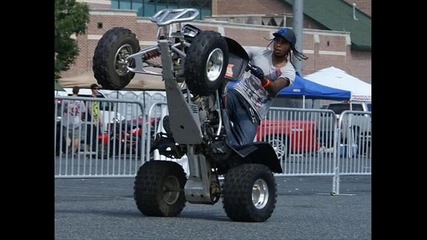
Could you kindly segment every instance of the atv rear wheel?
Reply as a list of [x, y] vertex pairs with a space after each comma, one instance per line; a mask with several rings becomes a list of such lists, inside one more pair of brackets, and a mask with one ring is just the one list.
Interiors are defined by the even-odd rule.
[[234, 221], [251, 222], [264, 222], [271, 216], [274, 210], [277, 196], [277, 188], [274, 176], [271, 171], [267, 166], [260, 164], [242, 164], [234, 167], [229, 170], [224, 177], [223, 200], [223, 206], [228, 217]]
[[93, 69], [94, 75], [98, 83], [105, 89], [119, 90], [127, 86], [131, 80], [136, 74], [127, 70], [127, 66], [132, 64], [126, 61], [126, 59], [129, 55], [139, 52], [140, 50], [139, 42], [135, 35], [131, 30], [121, 27], [116, 27], [106, 31], [100, 40], [99, 40], [94, 52], [93, 61]]
[[215, 91], [219, 88], [224, 76], [228, 63], [229, 55], [229, 51], [227, 43], [224, 37], [222, 37], [220, 33], [212, 31], [203, 31], [196, 36], [188, 49], [184, 66], [184, 71], [188, 88], [193, 95], [206, 96], [216, 92]]
[[184, 188], [186, 181], [186, 175], [181, 165], [175, 162], [155, 160], [146, 162], [141, 166], [135, 178], [134, 187], [134, 199], [139, 210], [143, 214], [147, 216], [152, 216], [173, 217], [179, 215], [183, 209], [186, 201], [185, 197]]

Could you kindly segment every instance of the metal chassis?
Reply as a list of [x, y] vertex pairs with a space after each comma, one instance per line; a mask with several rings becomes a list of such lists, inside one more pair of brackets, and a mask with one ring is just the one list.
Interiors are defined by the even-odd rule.
[[[211, 170], [210, 162], [201, 154], [195, 154], [195, 144], [202, 144], [202, 134], [200, 128], [200, 123], [197, 106], [191, 107], [193, 105], [187, 102], [179, 86], [174, 78], [172, 66], [172, 60], [169, 53], [169, 46], [167, 40], [159, 40], [159, 46], [161, 51], [163, 70], [163, 77], [165, 84], [170, 121], [170, 128], [176, 141], [181, 144], [187, 144], [187, 153], [189, 168], [189, 175], [184, 189], [187, 202], [196, 203], [214, 204], [216, 197], [211, 195], [210, 189], [211, 181], [217, 181]], [[179, 121], [174, 121], [171, 119], [179, 119]]]

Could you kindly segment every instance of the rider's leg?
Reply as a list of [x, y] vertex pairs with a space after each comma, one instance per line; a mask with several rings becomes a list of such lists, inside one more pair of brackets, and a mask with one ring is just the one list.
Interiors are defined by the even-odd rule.
[[248, 144], [253, 142], [257, 132], [258, 123], [255, 121], [253, 121], [253, 116], [249, 113], [248, 106], [242, 102], [236, 91], [232, 90], [227, 92], [227, 110], [230, 122], [233, 124], [232, 129], [232, 134], [227, 135], [230, 145], [243, 145]]

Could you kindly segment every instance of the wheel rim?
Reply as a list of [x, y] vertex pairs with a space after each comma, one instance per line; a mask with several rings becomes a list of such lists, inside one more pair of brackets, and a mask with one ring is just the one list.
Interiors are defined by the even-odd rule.
[[252, 201], [254, 205], [257, 209], [261, 209], [265, 207], [268, 201], [269, 197], [269, 192], [267, 182], [261, 179], [258, 179], [254, 184], [252, 190]]
[[280, 160], [286, 153], [286, 147], [284, 143], [279, 139], [272, 139], [270, 142], [271, 145], [276, 153], [277, 156]]
[[206, 70], [207, 76], [209, 81], [216, 81], [220, 75], [221, 72], [223, 67], [224, 59], [224, 54], [222, 50], [218, 48], [215, 48], [209, 55], [208, 60], [207, 58]]
[[122, 76], [126, 75], [129, 71], [127, 67], [127, 57], [133, 53], [132, 46], [128, 44], [124, 44], [118, 49], [115, 55], [115, 62], [114, 60], [115, 69], [118, 75]]
[[169, 176], [169, 177], [165, 179], [162, 190], [162, 198], [167, 204], [171, 204], [175, 203], [178, 199], [180, 194], [180, 186], [178, 178], [173, 176]]

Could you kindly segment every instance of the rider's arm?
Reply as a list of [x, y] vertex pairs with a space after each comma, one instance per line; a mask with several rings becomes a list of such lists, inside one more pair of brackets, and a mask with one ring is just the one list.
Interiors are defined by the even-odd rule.
[[261, 79], [261, 83], [271, 96], [276, 96], [277, 93], [282, 89], [288, 86], [289, 86], [290, 82], [288, 78], [284, 78], [280, 77], [274, 81], [275, 82], [269, 80], [265, 75], [263, 79]]

